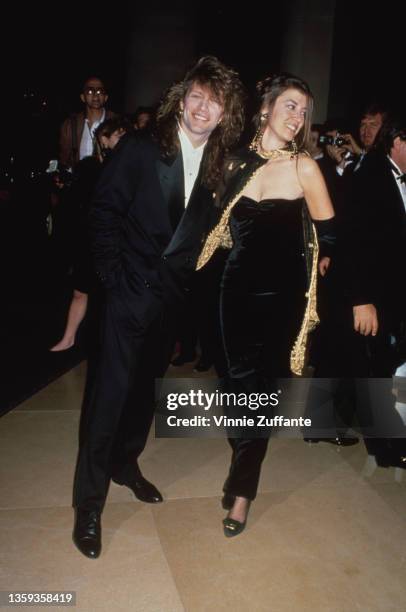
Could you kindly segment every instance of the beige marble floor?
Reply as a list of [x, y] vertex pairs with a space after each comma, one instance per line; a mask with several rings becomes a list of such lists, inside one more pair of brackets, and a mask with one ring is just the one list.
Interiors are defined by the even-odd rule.
[[[166, 502], [153, 507], [135, 500], [129, 490], [112, 484], [103, 518], [103, 553], [97, 561], [84, 558], [71, 542], [72, 517], [71, 488], [77, 444], [77, 429], [85, 369], [82, 364], [0, 419], [0, 590], [77, 591], [77, 610], [88, 612], [101, 610], [147, 612], [207, 611], [258, 612], [406, 612], [406, 565], [405, 538], [406, 478], [399, 470], [378, 468], [368, 457], [362, 444], [340, 450], [326, 444], [308, 445], [300, 440], [274, 439], [264, 464], [258, 498], [252, 507], [246, 531], [239, 538], [228, 540], [222, 535], [220, 493], [229, 458], [228, 445], [221, 439], [151, 439], [142, 458], [142, 470], [163, 492]], [[191, 376], [190, 370], [171, 369], [170, 375]]]

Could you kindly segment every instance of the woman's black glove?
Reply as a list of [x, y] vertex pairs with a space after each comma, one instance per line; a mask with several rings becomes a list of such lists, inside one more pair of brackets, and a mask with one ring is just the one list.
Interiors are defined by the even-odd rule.
[[318, 241], [319, 247], [320, 258], [327, 257], [331, 258], [334, 254], [336, 243], [336, 226], [335, 217], [331, 217], [331, 218], [323, 220], [312, 220], [315, 227]]

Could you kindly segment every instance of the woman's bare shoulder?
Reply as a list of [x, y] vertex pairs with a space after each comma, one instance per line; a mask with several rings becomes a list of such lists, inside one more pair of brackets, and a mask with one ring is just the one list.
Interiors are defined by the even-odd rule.
[[301, 175], [305, 177], [314, 177], [320, 175], [320, 170], [318, 165], [316, 161], [311, 158], [307, 152], [301, 152], [298, 157], [298, 169]]

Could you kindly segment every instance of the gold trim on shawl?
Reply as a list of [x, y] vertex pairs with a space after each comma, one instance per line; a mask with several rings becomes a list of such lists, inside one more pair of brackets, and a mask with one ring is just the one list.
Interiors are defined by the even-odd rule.
[[293, 373], [299, 376], [302, 376], [305, 363], [306, 353], [309, 333], [314, 329], [319, 322], [319, 318], [317, 312], [317, 283], [318, 265], [319, 247], [316, 235], [316, 230], [312, 223], [313, 238], [313, 242], [307, 246], [313, 250], [311, 278], [309, 288], [306, 294], [307, 302], [301, 328], [292, 349], [290, 356], [290, 368]]
[[232, 209], [239, 199], [242, 193], [247, 186], [258, 174], [264, 167], [264, 164], [255, 170], [241, 189], [224, 210], [218, 223], [209, 234], [200, 253], [196, 267], [196, 271], [200, 269], [210, 260], [217, 248], [221, 247], [231, 249], [233, 244], [229, 226], [229, 218]]

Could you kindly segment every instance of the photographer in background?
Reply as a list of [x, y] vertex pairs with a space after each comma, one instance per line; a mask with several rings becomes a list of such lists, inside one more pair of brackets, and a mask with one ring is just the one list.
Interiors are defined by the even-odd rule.
[[331, 158], [335, 160], [337, 173], [342, 176], [351, 174], [359, 169], [366, 154], [373, 148], [380, 130], [385, 119], [386, 113], [381, 106], [374, 104], [367, 106], [361, 116], [359, 131], [360, 146], [356, 141], [354, 137], [349, 133], [340, 134], [338, 131], [329, 133], [334, 139], [327, 145], [326, 149]]

